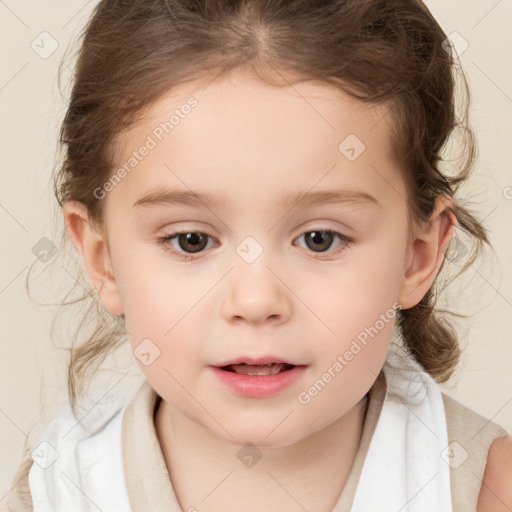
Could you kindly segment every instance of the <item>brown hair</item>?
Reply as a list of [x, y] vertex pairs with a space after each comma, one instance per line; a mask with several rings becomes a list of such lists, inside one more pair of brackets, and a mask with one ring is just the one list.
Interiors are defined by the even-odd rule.
[[[95, 196], [94, 190], [103, 185], [115, 169], [115, 138], [133, 125], [145, 109], [176, 85], [198, 78], [214, 77], [233, 69], [246, 68], [271, 84], [290, 85], [286, 77], [297, 80], [319, 80], [335, 86], [364, 102], [390, 105], [393, 154], [407, 184], [410, 214], [413, 219], [428, 220], [433, 210], [435, 198], [443, 193], [452, 197], [469, 175], [475, 156], [475, 141], [468, 121], [469, 89], [457, 57], [448, 52], [445, 34], [421, 0], [103, 0], [98, 3], [82, 35], [70, 101], [61, 129], [59, 142], [65, 153], [62, 165], [54, 177], [55, 194], [61, 207], [66, 200], [79, 201], [86, 206], [94, 223], [101, 228], [103, 221], [102, 201]], [[442, 313], [454, 313], [435, 308], [437, 280], [417, 306], [398, 312], [397, 324], [405, 345], [427, 372], [440, 383], [450, 378], [460, 358], [461, 352], [455, 331]], [[73, 407], [88, 374], [125, 340], [122, 323], [106, 322], [104, 312], [97, 301], [92, 300], [70, 350], [68, 389]], [[454, 200], [453, 211], [460, 229], [472, 238], [473, 244], [463, 270], [473, 263], [485, 243], [490, 245], [484, 228], [468, 209]], [[441, 155], [456, 127], [462, 135], [463, 153], [449, 176], [449, 162]], [[461, 77], [465, 101], [460, 118], [456, 114], [456, 71]], [[83, 343], [78, 343], [78, 335], [89, 320], [94, 327]]]

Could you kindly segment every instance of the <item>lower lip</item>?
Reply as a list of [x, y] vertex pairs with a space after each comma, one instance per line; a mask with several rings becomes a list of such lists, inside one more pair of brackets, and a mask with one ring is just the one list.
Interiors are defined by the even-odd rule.
[[277, 374], [269, 375], [243, 375], [227, 371], [217, 367], [212, 367], [214, 372], [222, 382], [228, 386], [234, 392], [243, 396], [257, 398], [272, 396], [278, 393], [289, 386], [301, 376], [307, 366], [296, 366], [291, 369]]

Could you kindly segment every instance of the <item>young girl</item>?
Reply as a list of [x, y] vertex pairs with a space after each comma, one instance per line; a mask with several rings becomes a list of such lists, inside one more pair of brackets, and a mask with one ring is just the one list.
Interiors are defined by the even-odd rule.
[[[460, 359], [460, 350], [454, 331], [435, 308], [436, 279], [447, 258], [448, 245], [457, 226], [480, 245], [488, 241], [484, 227], [455, 198], [456, 190], [468, 177], [475, 149], [465, 117], [455, 115], [455, 56], [443, 31], [420, 0], [273, 1], [263, 0], [101, 0], [87, 26], [78, 59], [70, 103], [60, 132], [66, 158], [56, 178], [56, 192], [70, 236], [111, 323], [98, 315], [98, 329], [83, 343], [72, 347], [69, 374], [70, 405], [46, 424], [37, 443], [26, 447], [26, 459], [14, 478], [6, 509], [20, 511], [291, 511], [494, 511], [512, 508], [512, 444], [507, 431], [441, 392], [438, 383], [447, 381]], [[78, 413], [88, 371], [122, 343], [129, 343], [146, 380], [131, 401]], [[441, 154], [458, 125], [465, 129], [467, 160], [451, 173]]]

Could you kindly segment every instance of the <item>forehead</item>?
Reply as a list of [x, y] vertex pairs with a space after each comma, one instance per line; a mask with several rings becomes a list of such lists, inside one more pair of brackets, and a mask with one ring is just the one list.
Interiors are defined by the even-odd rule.
[[[151, 147], [144, 157], [139, 159], [115, 192], [128, 194], [135, 202], [142, 191], [161, 185], [177, 185], [194, 190], [206, 190], [226, 196], [236, 191], [237, 197], [253, 197], [259, 190], [263, 194], [278, 193], [286, 186], [286, 192], [309, 189], [321, 181], [324, 186], [355, 186], [366, 180], [365, 185], [373, 189], [373, 194], [395, 195], [402, 185], [392, 163], [388, 108], [384, 105], [373, 105], [361, 102], [331, 85], [316, 81], [308, 81], [277, 86], [268, 84], [242, 73], [231, 73], [185, 83], [173, 88], [145, 111], [140, 121], [118, 140], [122, 153], [116, 164], [120, 166], [127, 163], [135, 151], [145, 146]], [[383, 191], [385, 181], [393, 190]]]
[[[364, 137], [365, 131], [373, 132], [373, 137], [390, 134], [386, 122], [389, 111], [388, 105], [366, 103], [356, 99], [332, 85], [318, 81], [292, 82], [285, 80], [281, 86], [272, 85], [241, 71], [235, 70], [222, 75], [204, 78], [180, 84], [171, 89], [146, 110], [140, 122], [127, 132], [128, 138], [137, 137], [142, 129], [146, 133], [151, 133], [160, 122], [164, 123], [171, 120], [171, 130], [176, 138], [185, 125], [192, 125], [197, 139], [190, 139], [191, 133], [186, 134], [192, 144], [204, 139], [207, 131], [209, 141], [225, 134], [236, 134], [238, 138], [247, 133], [254, 137], [254, 142], [269, 143], [277, 133], [282, 136], [284, 127], [297, 141], [317, 134], [317, 138], [323, 138], [336, 133], [335, 137], [341, 136], [343, 132], [351, 129]], [[262, 129], [255, 138], [251, 125]], [[190, 108], [186, 104], [193, 101], [196, 105]]]

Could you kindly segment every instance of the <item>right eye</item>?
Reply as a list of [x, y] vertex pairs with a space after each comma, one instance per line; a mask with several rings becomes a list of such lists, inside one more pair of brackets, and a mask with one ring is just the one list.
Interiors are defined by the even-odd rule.
[[163, 245], [164, 249], [179, 257], [188, 261], [194, 258], [192, 255], [201, 251], [207, 248], [208, 238], [214, 238], [206, 233], [191, 231], [182, 231], [171, 233], [158, 239], [158, 242]]

